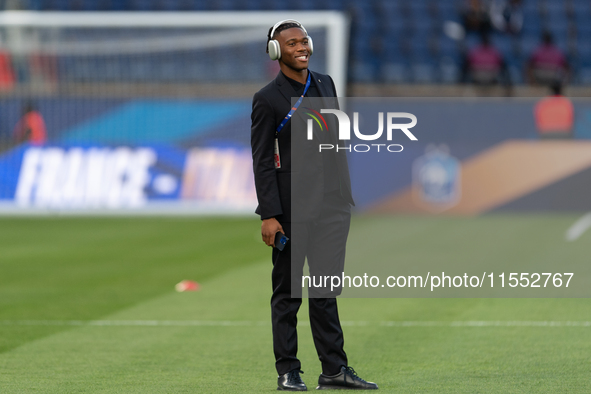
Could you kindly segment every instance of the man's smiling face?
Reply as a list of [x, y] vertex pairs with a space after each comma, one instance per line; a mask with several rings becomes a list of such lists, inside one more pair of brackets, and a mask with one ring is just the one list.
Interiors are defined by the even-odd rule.
[[307, 69], [310, 55], [310, 48], [307, 36], [301, 28], [297, 27], [293, 27], [282, 31], [277, 35], [276, 40], [279, 42], [281, 50], [281, 57], [279, 61], [283, 63], [288, 67], [296, 71], [301, 71]]

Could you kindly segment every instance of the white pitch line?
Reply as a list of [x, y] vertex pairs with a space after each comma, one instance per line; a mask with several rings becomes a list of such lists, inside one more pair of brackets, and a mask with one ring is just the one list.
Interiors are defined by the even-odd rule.
[[[95, 320], [89, 321], [73, 320], [0, 320], [0, 326], [106, 326], [129, 327], [177, 327], [198, 326], [221, 327], [250, 326], [270, 326], [270, 321], [230, 321], [204, 320], [200, 321], [192, 320], [187, 321], [177, 320]], [[378, 321], [374, 322], [362, 321], [341, 321], [342, 326], [372, 326], [395, 327], [591, 327], [591, 321]], [[301, 325], [309, 325], [309, 321], [302, 321]]]
[[271, 322], [255, 321], [184, 321], [180, 320], [176, 321], [162, 320], [95, 320], [89, 321], [73, 320], [5, 320], [0, 322], [1, 325], [36, 326], [121, 326], [125, 327], [140, 326], [175, 326], [179, 327], [186, 326], [212, 326], [216, 327], [231, 326], [248, 326], [269, 325]]
[[577, 239], [591, 227], [591, 211], [577, 220], [567, 231], [565, 235], [565, 239], [570, 242], [576, 241]]

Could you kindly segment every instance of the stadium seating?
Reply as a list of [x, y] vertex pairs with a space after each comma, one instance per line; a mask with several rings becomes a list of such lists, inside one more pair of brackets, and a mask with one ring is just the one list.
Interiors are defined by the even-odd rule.
[[[77, 10], [91, 11], [98, 10], [162, 11], [203, 10], [291, 10], [342, 10], [349, 13], [352, 21], [350, 70], [349, 77], [352, 82], [454, 83], [452, 76], [460, 65], [461, 45], [444, 36], [441, 28], [446, 21], [460, 22], [459, 9], [464, 0], [375, 0], [363, 2], [348, 0], [301, 0], [295, 3], [287, 0], [85, 0], [26, 0], [29, 9], [62, 11]], [[591, 83], [591, 56], [586, 39], [591, 36], [591, 3], [587, 0], [524, 0], [522, 4], [524, 19], [522, 33], [511, 37], [494, 32], [493, 42], [505, 57], [514, 78], [514, 82], [520, 83], [524, 65], [528, 56], [538, 44], [542, 31], [549, 30], [554, 34], [556, 44], [567, 53], [573, 65], [573, 83]], [[254, 64], [243, 67], [246, 71], [238, 70], [246, 78], [252, 75]], [[474, 35], [469, 35], [465, 44], [468, 48], [477, 44], [478, 40]], [[147, 71], [137, 71], [139, 80]]]

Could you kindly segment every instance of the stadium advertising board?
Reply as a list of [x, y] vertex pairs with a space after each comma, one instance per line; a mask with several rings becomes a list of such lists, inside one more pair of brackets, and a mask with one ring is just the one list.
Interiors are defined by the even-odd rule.
[[0, 159], [0, 204], [3, 212], [42, 212], [46, 211], [102, 213], [115, 211], [119, 212], [240, 213], [253, 213], [256, 202], [252, 173], [252, 160], [247, 140], [236, 138], [231, 134], [240, 129], [249, 107], [247, 101], [183, 100], [162, 99], [140, 100], [104, 99], [56, 99], [40, 98], [34, 101], [34, 111], [42, 117], [44, 124], [43, 141], [15, 141], [19, 131], [21, 109], [32, 105], [16, 99], [6, 101], [0, 122], [4, 131], [15, 130], [3, 138], [4, 144]]
[[0, 196], [4, 206], [14, 209], [87, 210], [106, 210], [111, 209], [136, 210], [160, 208], [171, 209], [182, 207], [199, 211], [207, 208], [212, 210], [233, 212], [250, 211], [255, 203], [254, 186], [250, 174], [251, 160], [249, 150], [226, 148], [196, 148], [185, 150], [162, 146], [149, 146], [135, 147], [121, 146], [111, 147], [86, 145], [38, 146], [24, 145], [0, 156], [0, 166], [4, 169], [0, 174], [2, 186]]
[[[47, 141], [41, 144], [14, 143], [15, 128], [26, 101], [17, 99], [4, 100], [0, 113], [3, 151], [0, 155], [0, 199], [3, 212], [46, 210], [102, 212], [112, 210], [138, 212], [160, 209], [200, 213], [207, 212], [252, 213], [257, 205], [252, 178], [250, 143], [250, 100], [204, 99], [73, 99], [39, 98], [32, 101], [46, 123]], [[575, 116], [572, 140], [539, 140], [533, 110], [539, 99], [420, 99], [350, 98], [343, 101], [343, 112], [349, 121], [349, 133], [338, 147], [319, 146], [327, 153], [346, 148], [357, 210], [375, 212], [471, 215], [494, 211], [586, 211], [589, 192], [584, 186], [589, 170], [587, 148], [589, 108], [587, 102], [574, 100]], [[332, 121], [331, 131], [338, 132], [342, 123], [334, 113], [314, 113], [310, 103], [302, 106], [302, 135], [315, 134]], [[392, 118], [388, 113], [410, 114]], [[565, 188], [576, 192], [563, 194]]]

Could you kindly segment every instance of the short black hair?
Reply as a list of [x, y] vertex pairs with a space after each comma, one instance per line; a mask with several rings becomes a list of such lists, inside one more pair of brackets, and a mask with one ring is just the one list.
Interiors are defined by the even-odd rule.
[[35, 105], [33, 101], [32, 100], [28, 100], [24, 103], [23, 108], [23, 113], [25, 114], [30, 112], [35, 111]]
[[550, 84], [550, 88], [551, 92], [555, 95], [562, 95], [562, 90], [563, 86], [562, 85], [562, 81], [561, 81], [557, 79]]
[[266, 53], [268, 53], [268, 45], [269, 41], [275, 38], [281, 31], [296, 27], [301, 29], [302, 27], [298, 24], [294, 22], [287, 22], [283, 24], [282, 24], [276, 28], [272, 38], [271, 33], [273, 29], [273, 26], [270, 27], [267, 36], [266, 49]]

